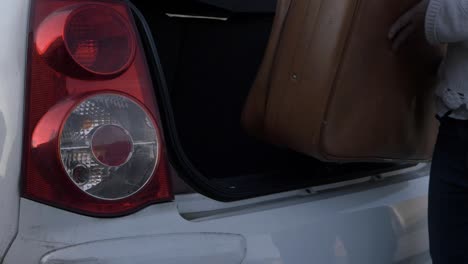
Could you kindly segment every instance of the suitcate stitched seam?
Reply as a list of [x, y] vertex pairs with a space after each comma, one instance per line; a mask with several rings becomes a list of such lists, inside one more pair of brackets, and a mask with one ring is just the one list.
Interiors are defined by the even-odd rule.
[[268, 80], [265, 99], [263, 107], [263, 118], [262, 131], [260, 132], [264, 137], [265, 133], [265, 129], [267, 120], [265, 119], [268, 107], [269, 100], [268, 99], [270, 95], [271, 91], [272, 73], [275, 66], [275, 62], [277, 58], [278, 54], [277, 49], [278, 51], [281, 41], [281, 36], [283, 35], [285, 28], [286, 21], [287, 21], [290, 15], [289, 11], [291, 7], [292, 1], [293, 0], [277, 0], [280, 1], [287, 1], [284, 12], [285, 14], [283, 18], [281, 18], [282, 20], [280, 25], [280, 29], [273, 57], [272, 62], [268, 70]]
[[[324, 130], [328, 123], [328, 118], [330, 109], [330, 105], [333, 99], [333, 97], [337, 88], [338, 78], [334, 78], [332, 83], [332, 87], [327, 100], [327, 108], [325, 111], [320, 130], [318, 146], [318, 154], [323, 157], [325, 161], [336, 161], [337, 159], [342, 160], [354, 160], [357, 158], [345, 157], [340, 157], [332, 155], [326, 152], [324, 145], [323, 147], [324, 137]], [[362, 0], [356, 0], [352, 16], [351, 23], [347, 30], [348, 30], [346, 36], [343, 41], [346, 43], [350, 40], [353, 30], [357, 23], [359, 12]], [[335, 76], [339, 76], [342, 71], [343, 64], [343, 60], [341, 60], [335, 72]], [[342, 58], [346, 53], [349, 47], [345, 44], [338, 57]]]

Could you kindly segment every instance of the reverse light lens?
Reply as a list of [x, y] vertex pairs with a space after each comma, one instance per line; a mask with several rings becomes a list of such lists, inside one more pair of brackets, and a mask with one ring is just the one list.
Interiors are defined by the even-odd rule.
[[60, 138], [60, 151], [62, 164], [71, 180], [82, 190], [92, 196], [102, 199], [122, 199], [135, 193], [145, 185], [152, 175], [157, 165], [159, 153], [158, 135], [151, 118], [140, 105], [124, 96], [109, 94], [90, 97], [79, 104], [68, 117], [64, 125]]

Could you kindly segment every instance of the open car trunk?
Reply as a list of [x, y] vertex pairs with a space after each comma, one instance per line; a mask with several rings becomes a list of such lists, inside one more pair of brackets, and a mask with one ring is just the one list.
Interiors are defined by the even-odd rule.
[[241, 118], [245, 104], [264, 56], [275, 15], [276, 0], [251, 0], [247, 1], [225, 0], [161, 0], [155, 1], [131, 0], [143, 16], [136, 20], [144, 37], [149, 65], [154, 69], [152, 73], [157, 94], [162, 101], [160, 105], [168, 149], [172, 163], [180, 176], [196, 190], [215, 199], [226, 201], [241, 199], [299, 188], [343, 181], [409, 166], [415, 162], [365, 162], [341, 163], [320, 161], [310, 156], [248, 136], [241, 124]]

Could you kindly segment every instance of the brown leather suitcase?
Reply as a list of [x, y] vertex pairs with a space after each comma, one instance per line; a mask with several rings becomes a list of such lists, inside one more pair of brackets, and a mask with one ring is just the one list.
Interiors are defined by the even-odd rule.
[[277, 12], [265, 56], [245, 106], [242, 121], [247, 131], [272, 143], [287, 147], [325, 161], [393, 161], [412, 161], [427, 160], [431, 158], [436, 132], [436, 124], [433, 107], [433, 90], [436, 70], [441, 58], [441, 48], [428, 46], [422, 31], [415, 35], [397, 52], [393, 52], [387, 34], [393, 22], [419, 0], [278, 0]]

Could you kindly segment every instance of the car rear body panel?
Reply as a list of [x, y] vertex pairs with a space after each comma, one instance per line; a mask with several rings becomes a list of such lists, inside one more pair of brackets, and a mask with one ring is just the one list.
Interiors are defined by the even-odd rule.
[[21, 162], [23, 127], [23, 112], [26, 52], [27, 40], [28, 38], [27, 27], [29, 12], [29, 0], [4, 0], [0, 9], [0, 34], [2, 41], [2, 47], [0, 50], [0, 207], [2, 211], [0, 215], [0, 261], [17, 232], [19, 198], [19, 189]]
[[117, 218], [93, 218], [65, 211], [25, 199], [19, 199], [23, 125], [24, 89], [26, 66], [26, 51], [28, 35], [29, 0], [4, 0], [0, 13], [0, 33], [3, 45], [0, 51], [0, 207], [2, 211], [0, 219], [0, 258], [6, 253], [3, 264], [58, 263], [120, 263], [244, 263], [248, 264], [311, 263], [354, 263], [358, 264], [393, 263], [425, 263], [429, 260], [426, 212], [428, 176], [417, 171], [404, 175], [396, 174], [389, 178], [371, 177], [358, 181], [351, 185], [338, 185], [323, 192], [319, 188], [305, 189], [231, 203], [221, 203], [197, 194], [178, 195], [174, 202], [153, 205], [134, 214]]
[[[174, 202], [152, 206], [135, 214], [120, 218], [106, 219], [92, 218], [78, 215], [23, 199], [21, 203], [21, 215], [18, 235], [4, 263], [40, 263], [41, 259], [45, 261], [57, 255], [62, 259], [77, 260], [73, 247], [84, 254], [80, 258], [89, 262], [59, 262], [64, 263], [109, 263], [110, 256], [132, 252], [134, 259], [151, 260], [171, 260], [164, 263], [186, 263], [185, 257], [197, 248], [204, 252], [205, 263], [219, 263], [218, 255], [226, 253], [226, 259], [237, 261], [243, 250], [242, 242], [245, 238], [245, 258], [240, 263], [256, 264], [277, 263], [355, 263], [363, 264], [388, 263], [424, 263], [429, 259], [426, 214], [428, 177], [418, 177], [397, 182], [365, 183], [324, 193], [294, 194], [288, 197], [279, 195], [277, 200], [273, 194], [269, 200], [216, 211], [210, 215], [195, 217], [189, 220], [181, 215], [178, 206], [183, 206], [183, 196]], [[211, 235], [226, 245], [225, 251], [215, 248], [206, 251], [205, 234]], [[87, 251], [83, 243], [93, 243], [104, 251]], [[139, 251], [121, 251], [128, 242], [128, 248], [146, 248]], [[178, 250], [160, 250], [172, 244]], [[211, 202], [209, 198], [199, 197], [201, 201]], [[182, 237], [189, 237], [185, 242], [179, 242]], [[215, 234], [226, 234], [225, 239]], [[120, 246], [112, 248], [112, 242]]]

